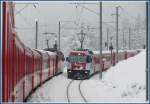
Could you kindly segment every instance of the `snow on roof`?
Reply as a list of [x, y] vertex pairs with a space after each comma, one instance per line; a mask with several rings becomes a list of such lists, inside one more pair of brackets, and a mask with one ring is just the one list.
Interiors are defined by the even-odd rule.
[[45, 51], [50, 55], [56, 55], [56, 53], [55, 52]]
[[35, 49], [33, 49], [42, 53], [46, 53], [45, 52], [44, 50]]
[[55, 54], [57, 53], [48, 51], [42, 50], [36, 50], [42, 53], [48, 53], [50, 55], [57, 55]]
[[[99, 54], [101, 52], [99, 51], [91, 51], [95, 54]], [[108, 51], [102, 51], [102, 53], [110, 53], [110, 51], [106, 50]]]
[[[118, 52], [126, 52], [124, 51], [131, 52], [142, 51], [144, 49], [137, 49], [133, 50], [118, 50]], [[110, 53], [112, 51], [108, 50], [104, 50], [106, 51], [102, 51], [102, 53]], [[99, 54], [101, 52], [97, 51], [93, 51], [94, 54]], [[116, 50], [113, 50], [113, 52], [116, 52]]]
[[88, 51], [73, 51], [69, 52], [72, 54], [76, 53], [87, 54], [88, 54]]

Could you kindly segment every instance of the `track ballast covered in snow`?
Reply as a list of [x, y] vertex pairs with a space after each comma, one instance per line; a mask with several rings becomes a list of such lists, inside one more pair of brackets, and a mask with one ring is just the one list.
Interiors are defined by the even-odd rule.
[[[101, 81], [99, 78], [99, 74], [95, 75], [95, 76], [88, 80], [83, 81], [81, 85], [80, 86], [83, 94], [87, 101], [88, 102], [145, 102], [146, 96], [146, 50], [144, 50], [137, 55], [126, 60], [124, 60], [120, 62], [103, 73], [103, 78]], [[37, 90], [29, 99], [28, 101], [31, 102], [68, 102], [67, 97], [67, 93], [66, 95], [68, 83], [72, 80], [68, 79], [67, 80], [67, 75], [65, 71], [63, 74], [55, 77], [43, 85], [39, 88]], [[83, 102], [83, 100], [79, 93], [78, 89], [79, 80], [76, 81], [75, 80], [71, 86], [71, 92], [69, 91], [71, 102]]]

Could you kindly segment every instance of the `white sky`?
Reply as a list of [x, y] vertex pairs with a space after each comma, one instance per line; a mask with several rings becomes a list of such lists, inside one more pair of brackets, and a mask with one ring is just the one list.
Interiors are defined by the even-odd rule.
[[[29, 3], [29, 2], [16, 1], [15, 9], [15, 13], [20, 10], [26, 5], [28, 6], [15, 16], [16, 27], [18, 27], [17, 31], [19, 36], [25, 44], [29, 45], [28, 46], [33, 48], [35, 43], [34, 41], [35, 35], [35, 20], [37, 19], [39, 22], [39, 42], [40, 44], [43, 40], [44, 42], [43, 32], [53, 32], [58, 33], [58, 21], [78, 21], [78, 23], [85, 23], [91, 26], [99, 26], [99, 15], [96, 14], [80, 7], [79, 5], [77, 10], [75, 7], [75, 4], [71, 4], [74, 2], [69, 1], [69, 2], [64, 1], [50, 2], [34, 2], [36, 6], [36, 8], [35, 9], [33, 5], [32, 2], [28, 5], [24, 3]], [[131, 24], [135, 22], [136, 18], [138, 15], [143, 19], [145, 19], [145, 2], [120, 2], [114, 1], [116, 2], [110, 1], [112, 2], [103, 2], [103, 21], [106, 22], [115, 22], [115, 16], [111, 16], [112, 13], [115, 13], [115, 6], [119, 6], [123, 7], [119, 9], [119, 15], [120, 13], [119, 21], [121, 21], [125, 18], [127, 18]], [[99, 13], [99, 4], [91, 1], [92, 2], [80, 2], [82, 6], [84, 6], [96, 12], [97, 13]], [[63, 26], [71, 27], [73, 25], [70, 23], [66, 22], [62, 22]], [[25, 28], [23, 27], [28, 28], [30, 29], [18, 29], [21, 28]], [[114, 24], [107, 24], [110, 25], [116, 25]], [[65, 31], [67, 30], [62, 30]]]

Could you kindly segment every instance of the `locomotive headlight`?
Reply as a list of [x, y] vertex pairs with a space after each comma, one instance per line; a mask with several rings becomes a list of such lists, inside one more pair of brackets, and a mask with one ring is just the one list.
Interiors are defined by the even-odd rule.
[[86, 71], [83, 73], [87, 74], [89, 72]]
[[81, 70], [84, 68], [81, 66], [80, 69]]

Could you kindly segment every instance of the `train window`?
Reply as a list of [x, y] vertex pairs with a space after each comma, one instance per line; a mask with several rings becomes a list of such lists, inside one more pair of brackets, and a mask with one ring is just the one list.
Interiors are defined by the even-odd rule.
[[69, 62], [70, 62], [69, 57], [66, 57], [66, 61]]
[[19, 60], [19, 55], [18, 57], [19, 53], [18, 48], [17, 49], [17, 62], [16, 75], [16, 84], [18, 81], [18, 74], [19, 64], [18, 66]]
[[91, 63], [92, 61], [92, 60], [91, 56], [87, 56], [87, 63]]
[[27, 56], [25, 54], [25, 76], [27, 73]]
[[20, 51], [18, 46], [18, 82], [20, 79]]
[[30, 58], [30, 56], [27, 56], [26, 59], [26, 74], [30, 74], [31, 64], [32, 64]]
[[26, 56], [26, 76], [28, 73], [28, 56]]
[[39, 66], [39, 61], [40, 60], [36, 59], [35, 60], [34, 66], [35, 64], [34, 70], [37, 71], [40, 69]]
[[27, 68], [28, 69], [27, 65], [28, 59], [26, 55], [26, 62], [25, 60], [26, 65], [25, 63], [26, 68], [25, 66], [26, 72], [25, 72], [27, 76], [27, 70], [28, 72]]
[[56, 65], [55, 67], [56, 63], [56, 57], [54, 60], [54, 69], [56, 69]]
[[30, 60], [29, 63], [29, 68], [28, 71], [29, 69], [29, 74], [32, 73], [32, 57], [30, 57], [29, 60]]
[[55, 73], [54, 65], [55, 63], [54, 64], [55, 59], [51, 60], [53, 61], [53, 76]]
[[43, 67], [42, 68], [43, 70], [48, 68], [47, 65], [48, 67], [47, 59], [43, 59]]
[[17, 74], [17, 64], [18, 66], [17, 61], [17, 47], [15, 45], [15, 50], [14, 54], [15, 52], [14, 58], [15, 56], [15, 64], [14, 77], [15, 78], [14, 83], [16, 84], [17, 75], [16, 77]]
[[73, 55], [69, 57], [70, 61], [73, 62], [86, 62], [86, 56], [77, 56], [79, 55], [75, 56], [73, 56]]
[[37, 63], [36, 67], [37, 71], [40, 70], [40, 61], [41, 63], [40, 59], [37, 59]]
[[29, 74], [32, 73], [32, 57], [29, 57], [29, 65], [28, 72]]
[[17, 66], [16, 59], [16, 47], [14, 45], [14, 74], [13, 72], [14, 76], [13, 74], [14, 78], [14, 82], [15, 84], [16, 75], [15, 77], [16, 69], [16, 64]]
[[49, 68], [49, 57], [47, 60], [47, 68]]
[[50, 68], [52, 71], [53, 74], [53, 59], [51, 57], [50, 62], [51, 67], [50, 65], [51, 68]]
[[37, 59], [34, 59], [34, 70], [37, 71], [38, 69], [38, 65], [37, 67], [38, 62], [37, 64]]

